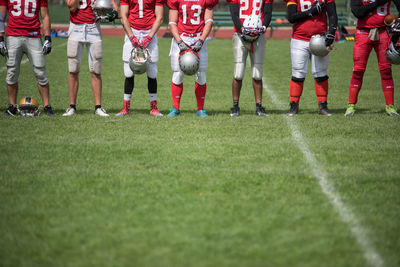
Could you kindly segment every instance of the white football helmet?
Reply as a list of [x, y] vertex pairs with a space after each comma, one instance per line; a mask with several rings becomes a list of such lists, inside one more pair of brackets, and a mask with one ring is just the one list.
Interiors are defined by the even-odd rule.
[[311, 53], [317, 56], [321, 56], [322, 57], [328, 55], [330, 51], [326, 45], [325, 44], [325, 37], [326, 36], [317, 34], [312, 36], [309, 43], [309, 46]]
[[39, 116], [40, 112], [39, 111], [39, 104], [37, 100], [35, 98], [31, 97], [28, 96], [21, 99], [18, 104], [18, 110], [20, 115], [23, 116], [28, 117]]
[[146, 72], [147, 70], [148, 63], [149, 59], [149, 52], [147, 48], [145, 49], [141, 47], [134, 47], [131, 52], [131, 55], [129, 59], [129, 65], [132, 71], [136, 74], [142, 74]]
[[[258, 39], [259, 35], [258, 32], [261, 27], [262, 29], [262, 22], [260, 16], [253, 14], [251, 15], [246, 17], [246, 18], [243, 23], [244, 30], [242, 36], [244, 40], [249, 42], [253, 42]], [[248, 33], [254, 33], [250, 35]], [[258, 34], [253, 34], [256, 33]]]
[[397, 65], [400, 64], [400, 46], [395, 45], [391, 40], [389, 47], [386, 51], [386, 57], [390, 63]]
[[106, 21], [107, 17], [107, 13], [108, 14], [113, 10], [113, 6], [111, 0], [94, 0], [93, 4], [92, 2], [92, 7], [95, 21]]
[[200, 59], [198, 54], [192, 50], [188, 49], [189, 50], [182, 51], [179, 56], [179, 64], [180, 68], [185, 75], [193, 75], [198, 72], [199, 67]]

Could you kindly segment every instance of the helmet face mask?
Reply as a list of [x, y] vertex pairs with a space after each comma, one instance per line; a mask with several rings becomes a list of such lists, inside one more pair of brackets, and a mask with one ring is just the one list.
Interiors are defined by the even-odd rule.
[[198, 72], [200, 60], [199, 55], [195, 52], [189, 49], [189, 50], [182, 51], [179, 56], [179, 64], [180, 68], [185, 75], [193, 75]]
[[108, 14], [113, 10], [113, 6], [111, 0], [95, 0], [92, 6], [94, 17], [95, 21], [102, 20], [100, 21], [105, 21], [107, 17], [107, 13]]
[[146, 72], [147, 70], [148, 63], [149, 59], [149, 52], [147, 48], [145, 49], [140, 47], [136, 47], [131, 51], [131, 55], [129, 61], [129, 65], [134, 74], [142, 74]]
[[246, 18], [243, 23], [243, 28], [246, 30], [243, 32], [248, 32], [252, 34], [248, 34], [244, 33], [242, 36], [243, 39], [248, 42], [253, 42], [257, 40], [259, 36], [258, 31], [261, 27], [262, 29], [262, 22], [260, 16], [252, 14], [252, 15], [246, 17]]
[[317, 34], [312, 36], [309, 43], [309, 47], [312, 54], [322, 57], [328, 55], [330, 51], [329, 50], [327, 46], [325, 44], [325, 37], [326, 36]]
[[391, 64], [398, 65], [400, 64], [400, 46], [396, 45], [393, 41], [391, 41], [387, 50], [386, 51], [386, 57]]
[[40, 112], [39, 111], [39, 104], [37, 100], [35, 98], [31, 97], [28, 96], [21, 99], [18, 104], [18, 111], [20, 115], [26, 117], [30, 117], [39, 116]]

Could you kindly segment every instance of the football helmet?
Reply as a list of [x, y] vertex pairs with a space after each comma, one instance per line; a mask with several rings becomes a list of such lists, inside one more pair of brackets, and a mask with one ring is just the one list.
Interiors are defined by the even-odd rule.
[[249, 42], [253, 42], [258, 39], [261, 27], [262, 29], [263, 27], [262, 22], [260, 16], [253, 14], [251, 15], [246, 17], [246, 18], [243, 23], [243, 28], [244, 28], [242, 37], [245, 41]]
[[21, 116], [29, 117], [38, 116], [39, 116], [40, 112], [39, 111], [39, 105], [38, 101], [35, 98], [28, 96], [21, 99], [18, 104], [18, 111]]
[[149, 52], [147, 48], [146, 49], [141, 47], [134, 47], [131, 52], [131, 55], [129, 59], [129, 65], [132, 71], [136, 74], [142, 74], [146, 72], [147, 70], [148, 63], [149, 59]]
[[325, 44], [325, 37], [326, 36], [317, 34], [312, 36], [309, 43], [309, 46], [311, 53], [317, 56], [321, 56], [322, 57], [328, 55], [328, 54], [330, 51], [326, 45]]
[[198, 72], [200, 60], [198, 53], [190, 49], [187, 50], [183, 51], [182, 51], [179, 56], [179, 64], [180, 68], [185, 75], [193, 75]]
[[92, 5], [93, 12], [94, 16], [94, 20], [97, 22], [98, 21], [106, 21], [108, 17], [107, 14], [111, 13], [113, 10], [113, 6], [111, 0], [95, 0]]
[[395, 43], [391, 41], [387, 50], [386, 51], [386, 57], [390, 63], [397, 65], [400, 64], [400, 46], [396, 45]]

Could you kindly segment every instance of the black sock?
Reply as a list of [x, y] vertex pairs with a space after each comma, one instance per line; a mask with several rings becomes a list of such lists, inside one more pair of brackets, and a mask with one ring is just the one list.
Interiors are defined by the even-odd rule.
[[76, 105], [74, 104], [70, 104], [70, 108], [72, 108], [76, 110]]
[[96, 109], [101, 108], [101, 105], [95, 105], [95, 110], [98, 110]]
[[157, 92], [157, 81], [158, 80], [154, 79], [148, 77], [148, 90], [149, 94], [156, 94]]
[[235, 107], [239, 107], [239, 101], [233, 101], [233, 106]]
[[256, 108], [262, 107], [262, 102], [258, 102], [260, 103], [256, 103]]
[[134, 76], [130, 77], [126, 77], [124, 85], [124, 93], [127, 94], [132, 94], [134, 86]]

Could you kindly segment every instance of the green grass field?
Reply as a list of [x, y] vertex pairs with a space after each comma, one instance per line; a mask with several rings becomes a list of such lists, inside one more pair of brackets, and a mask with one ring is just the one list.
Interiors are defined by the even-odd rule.
[[[86, 53], [83, 60], [77, 106], [79, 115], [67, 118], [61, 116], [68, 105], [66, 39], [55, 39], [53, 52], [47, 57], [47, 70], [51, 85], [51, 102], [57, 114], [55, 118], [42, 116], [34, 118], [0, 116], [0, 266], [317, 266], [400, 266], [400, 166], [398, 161], [400, 149], [400, 120], [384, 116], [384, 102], [375, 54], [371, 55], [355, 116], [349, 119], [344, 117], [352, 68], [352, 43], [337, 44], [338, 50], [331, 53], [329, 107], [334, 116], [328, 118], [317, 115], [317, 104], [311, 72], [307, 77], [298, 116], [287, 119], [288, 101], [288, 88], [291, 72], [288, 40], [271, 40], [267, 43], [264, 73], [264, 104], [270, 116], [263, 118], [254, 116], [254, 99], [249, 70], [244, 80], [240, 104], [242, 112], [240, 118], [230, 118], [231, 96], [231, 81], [233, 69], [231, 40], [215, 40], [208, 43], [209, 57], [206, 108], [210, 116], [204, 119], [195, 117], [194, 83], [192, 77], [185, 77], [180, 118], [154, 118], [149, 116], [149, 101], [145, 76], [136, 77], [131, 116], [120, 118], [114, 116], [122, 107], [124, 77], [121, 57], [123, 41], [120, 37], [104, 37], [103, 106], [111, 115], [108, 119], [94, 116]], [[158, 83], [159, 109], [166, 115], [172, 104], [170, 89], [171, 75], [169, 52], [170, 39], [159, 39], [160, 51]], [[30, 95], [40, 99], [29, 62], [21, 67], [19, 98]], [[4, 59], [0, 58], [0, 105], [4, 110], [8, 103], [5, 87]], [[399, 104], [400, 67], [393, 66], [396, 92], [395, 103]], [[342, 206], [337, 204], [330, 194], [341, 199]], [[325, 192], [324, 181], [330, 184]]]

